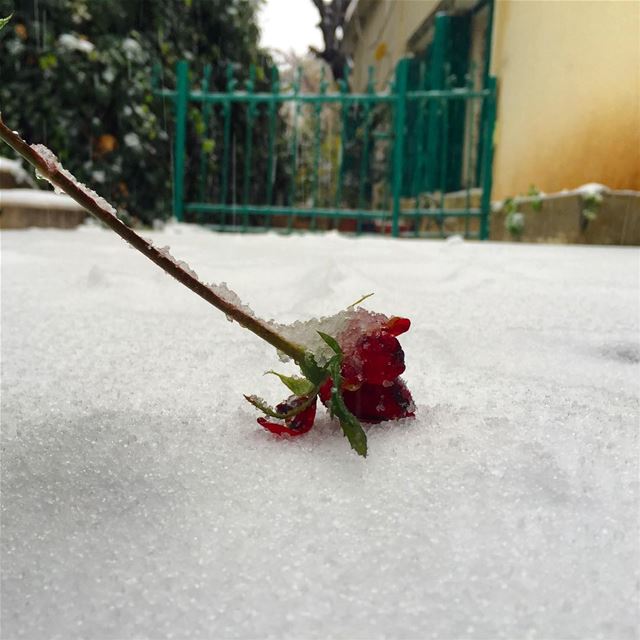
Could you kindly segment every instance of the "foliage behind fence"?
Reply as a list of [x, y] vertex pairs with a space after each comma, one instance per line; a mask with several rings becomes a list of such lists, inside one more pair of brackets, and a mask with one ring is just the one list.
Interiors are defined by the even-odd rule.
[[[446, 235], [444, 220], [463, 217], [465, 235], [487, 238], [491, 182], [492, 140], [495, 117], [495, 80], [488, 77], [484, 88], [475, 89], [469, 77], [463, 86], [452, 86], [451, 74], [444, 74], [440, 86], [409, 84], [412, 60], [400, 60], [390, 88], [376, 91], [372, 73], [365, 93], [349, 93], [346, 82], [341, 82], [338, 91], [327, 92], [328, 84], [322, 77], [317, 92], [300, 92], [300, 75], [283, 91], [276, 70], [272, 69], [269, 91], [255, 91], [255, 69], [251, 69], [248, 80], [240, 88], [229, 66], [225, 90], [209, 91], [206, 67], [198, 88], [194, 88], [187, 61], [178, 62], [176, 90], [158, 89], [156, 94], [172, 101], [176, 115], [174, 163], [174, 213], [178, 219], [188, 219], [213, 225], [216, 229], [249, 231], [277, 227], [320, 229], [336, 227], [357, 232], [378, 231], [417, 236]], [[187, 112], [190, 104], [200, 107], [202, 139], [197, 161], [186, 152]], [[185, 168], [198, 166], [198, 189], [185, 192]], [[453, 186], [463, 187], [463, 194], [453, 206], [446, 196]], [[245, 123], [244, 132], [233, 134], [233, 121], [242, 114]]]

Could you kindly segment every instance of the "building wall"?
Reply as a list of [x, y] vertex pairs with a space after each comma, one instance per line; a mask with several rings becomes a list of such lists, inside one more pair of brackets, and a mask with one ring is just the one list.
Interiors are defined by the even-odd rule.
[[[499, 90], [493, 197], [499, 199], [527, 191], [532, 183], [547, 193], [572, 188], [588, 182], [599, 182], [616, 189], [640, 189], [640, 0], [495, 0], [492, 60], [492, 73], [498, 76]], [[353, 89], [359, 91], [365, 89], [368, 65], [375, 65], [378, 80], [391, 80], [396, 62], [408, 52], [406, 43], [439, 3], [435, 0], [360, 0], [363, 8], [362, 30], [350, 24], [346, 32], [354, 58]], [[376, 47], [382, 43], [386, 45], [386, 55], [378, 62], [375, 58]]]
[[[429, 16], [438, 4], [438, 0], [380, 0], [367, 5], [366, 16], [360, 17], [358, 11], [348, 28], [347, 42], [351, 49], [354, 60], [354, 72], [352, 78], [352, 86], [355, 91], [361, 91], [366, 88], [369, 65], [374, 66], [378, 89], [384, 87], [392, 78], [397, 61], [407, 53], [407, 42], [416, 30]], [[382, 44], [386, 52], [381, 59], [376, 60], [376, 52]], [[356, 23], [360, 20], [361, 29]]]
[[531, 183], [546, 192], [553, 192], [591, 182], [598, 182], [617, 189], [640, 189], [640, 2], [612, 0], [586, 1], [551, 0], [547, 1], [499, 0], [495, 7], [492, 69], [499, 82], [498, 118], [494, 164], [494, 199], [526, 192]]

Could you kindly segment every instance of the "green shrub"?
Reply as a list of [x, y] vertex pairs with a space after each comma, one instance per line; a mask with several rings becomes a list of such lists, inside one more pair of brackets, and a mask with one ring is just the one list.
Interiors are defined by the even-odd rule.
[[[211, 89], [222, 89], [227, 62], [233, 61], [245, 72], [252, 62], [258, 65], [260, 79], [271, 60], [257, 48], [256, 1], [248, 0], [41, 0], [0, 0], [0, 16], [14, 15], [11, 21], [0, 34], [0, 109], [7, 124], [32, 141], [45, 143], [56, 152], [67, 168], [125, 212], [146, 222], [171, 215], [171, 137], [173, 130], [173, 107], [151, 93], [151, 66], [161, 63], [164, 86], [175, 87], [174, 68], [177, 59], [188, 58], [195, 73], [207, 62], [213, 65]], [[188, 137], [189, 163], [186, 173], [188, 198], [196, 188], [197, 173], [194, 169], [201, 141], [197, 129], [200, 111], [191, 110]], [[243, 121], [236, 117], [233, 128], [242, 131]], [[208, 151], [213, 151], [211, 141], [203, 141]]]

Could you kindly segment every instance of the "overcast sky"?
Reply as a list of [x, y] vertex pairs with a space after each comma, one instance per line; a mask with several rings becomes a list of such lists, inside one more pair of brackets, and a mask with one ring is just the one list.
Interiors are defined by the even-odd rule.
[[306, 53], [310, 45], [322, 49], [322, 39], [320, 30], [316, 26], [319, 21], [319, 15], [311, 0], [266, 0], [259, 16], [259, 23], [261, 30], [261, 39], [260, 44], [264, 47], [285, 51], [292, 49], [298, 54]]

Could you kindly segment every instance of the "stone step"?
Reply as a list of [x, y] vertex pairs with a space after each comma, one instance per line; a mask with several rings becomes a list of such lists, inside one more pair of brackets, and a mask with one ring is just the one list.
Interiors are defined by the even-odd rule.
[[77, 227], [87, 216], [86, 211], [70, 197], [50, 191], [31, 189], [14, 189], [0, 189], [0, 229], [19, 229], [31, 227], [50, 227], [67, 229]]
[[20, 160], [12, 160], [4, 157], [0, 157], [0, 189], [31, 188], [36, 190], [37, 186], [35, 180], [24, 168]]

